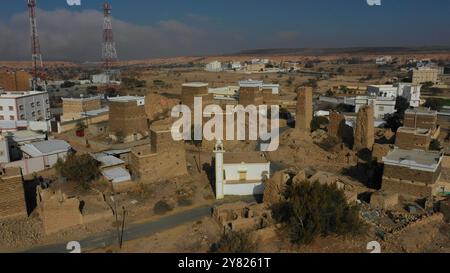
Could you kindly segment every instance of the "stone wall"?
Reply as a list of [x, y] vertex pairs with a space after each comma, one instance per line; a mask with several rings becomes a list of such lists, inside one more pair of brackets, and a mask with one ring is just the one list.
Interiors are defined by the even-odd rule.
[[25, 197], [23, 182], [20, 170], [20, 168], [10, 168], [2, 170], [2, 174], [0, 177], [0, 219], [3, 218], [21, 216], [26, 217], [27, 213]]
[[369, 106], [365, 106], [361, 108], [358, 113], [354, 136], [354, 151], [360, 151], [366, 149], [371, 150], [374, 144], [375, 139], [374, 120], [374, 112], [373, 107]]
[[429, 150], [429, 148], [431, 140], [431, 134], [417, 134], [413, 132], [407, 132], [399, 130], [396, 135], [396, 142], [395, 144], [398, 148], [403, 149], [409, 150], [416, 149], [427, 151]]
[[389, 178], [410, 181], [416, 183], [416, 182], [424, 184], [435, 184], [439, 178], [441, 173], [441, 166], [435, 173], [429, 172], [421, 171], [399, 166], [385, 165], [384, 172], [383, 176]]
[[346, 123], [345, 116], [336, 112], [337, 111], [331, 111], [330, 114], [330, 118], [328, 130], [328, 134], [333, 137], [340, 139], [344, 136], [344, 134]]
[[131, 153], [130, 166], [130, 170], [133, 177], [141, 179], [143, 183], [150, 183], [185, 175], [187, 174], [186, 158], [185, 149], [174, 149], [171, 151], [164, 151], [156, 153], [152, 152], [150, 145], [143, 146], [134, 148]]
[[7, 91], [29, 91], [31, 88], [30, 84], [30, 80], [32, 77], [30, 74], [24, 71], [19, 71], [15, 72], [0, 72], [0, 87], [2, 87]]
[[437, 116], [429, 115], [422, 115], [418, 113], [405, 113], [404, 122], [404, 127], [415, 128], [430, 129], [432, 130], [436, 129], [437, 125]]
[[139, 106], [136, 101], [124, 102], [117, 102], [111, 101], [109, 104], [109, 132], [114, 135], [122, 134], [126, 138], [135, 135], [147, 136], [149, 134], [149, 130], [147, 118], [144, 105]]
[[66, 120], [73, 120], [81, 118], [81, 113], [96, 110], [101, 109], [101, 103], [100, 98], [95, 98], [97, 99], [89, 99], [63, 100], [63, 118]]
[[298, 92], [297, 102], [296, 117], [296, 128], [301, 130], [310, 131], [311, 129], [311, 122], [313, 118], [313, 91], [311, 87], [302, 87]]
[[432, 196], [435, 191], [434, 185], [428, 185], [421, 183], [413, 183], [396, 179], [391, 179], [387, 177], [383, 177], [382, 190], [386, 192], [397, 193], [403, 196], [410, 196], [418, 198], [427, 198]]
[[75, 198], [69, 198], [60, 192], [55, 193], [49, 190], [42, 190], [39, 186], [37, 189], [37, 204], [39, 215], [42, 221], [45, 234], [52, 234], [68, 228], [83, 224], [83, 218], [80, 209], [80, 201]]
[[239, 91], [239, 104], [244, 106], [253, 105], [258, 106], [263, 104], [263, 94], [259, 87], [241, 87]]

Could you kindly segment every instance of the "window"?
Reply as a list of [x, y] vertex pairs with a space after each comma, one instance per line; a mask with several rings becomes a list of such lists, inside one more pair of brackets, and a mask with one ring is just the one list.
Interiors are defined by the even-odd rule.
[[39, 101], [36, 103], [38, 107], [41, 105], [41, 102]]
[[24, 106], [23, 105], [19, 105], [19, 109], [22, 110], [24, 110]]
[[11, 116], [9, 117], [11, 121], [15, 120], [15, 116]]
[[381, 111], [381, 112], [385, 110], [384, 107], [385, 106], [379, 106], [379, 111]]
[[49, 104], [49, 100], [48, 99], [44, 102], [47, 104]]
[[38, 116], [40, 116], [42, 114], [41, 110], [38, 110], [37, 114], [38, 112]]
[[20, 117], [20, 120], [26, 120], [25, 115], [22, 114]]
[[0, 115], [0, 120], [4, 120], [4, 116], [2, 115]]
[[34, 107], [35, 105], [33, 101], [31, 104], [30, 102], [31, 107]]
[[35, 117], [36, 115], [36, 113], [34, 112], [32, 112], [32, 116]]
[[3, 106], [0, 106], [0, 111], [3, 111]]
[[14, 111], [14, 107], [13, 106], [9, 106], [9, 111]]

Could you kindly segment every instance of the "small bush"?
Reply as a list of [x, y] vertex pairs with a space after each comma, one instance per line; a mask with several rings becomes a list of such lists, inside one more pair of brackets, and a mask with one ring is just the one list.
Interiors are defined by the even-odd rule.
[[165, 214], [173, 209], [169, 204], [163, 201], [160, 201], [156, 203], [153, 210], [155, 214], [160, 215], [161, 215]]
[[362, 231], [364, 226], [359, 217], [358, 207], [348, 204], [343, 191], [338, 189], [336, 185], [322, 185], [317, 182], [312, 183], [304, 182], [288, 185], [284, 193], [285, 201], [275, 205], [272, 209], [275, 218], [278, 222], [283, 224], [283, 229], [286, 233], [291, 241], [296, 244], [309, 244], [318, 236], [326, 236], [332, 234], [342, 235], [355, 234]]
[[257, 244], [251, 237], [248, 232], [242, 232], [228, 231], [223, 234], [220, 239], [218, 243], [214, 244], [211, 249], [211, 252], [222, 253], [251, 253], [256, 252]]

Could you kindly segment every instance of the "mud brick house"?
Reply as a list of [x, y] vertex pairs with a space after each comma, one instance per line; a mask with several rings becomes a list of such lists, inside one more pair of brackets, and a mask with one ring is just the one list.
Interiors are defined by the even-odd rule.
[[418, 198], [425, 198], [430, 197], [436, 193], [438, 186], [437, 182], [439, 181], [441, 175], [443, 155], [438, 152], [430, 152], [418, 150], [407, 150], [396, 148], [390, 152], [387, 156], [383, 157], [384, 171], [382, 185], [382, 191], [397, 193], [404, 196], [410, 196]]

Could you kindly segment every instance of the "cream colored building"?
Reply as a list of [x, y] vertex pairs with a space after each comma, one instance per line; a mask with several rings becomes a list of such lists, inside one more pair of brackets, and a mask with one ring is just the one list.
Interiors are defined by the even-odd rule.
[[438, 84], [438, 76], [439, 72], [438, 69], [430, 68], [418, 68], [420, 69], [416, 69], [412, 70], [412, 84], [416, 85], [418, 84], [422, 84], [427, 82], [431, 82], [435, 84]]

